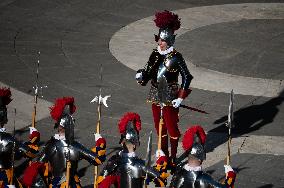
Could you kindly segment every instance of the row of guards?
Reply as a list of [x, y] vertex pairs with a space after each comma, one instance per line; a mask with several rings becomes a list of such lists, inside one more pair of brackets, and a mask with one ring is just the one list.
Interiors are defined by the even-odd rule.
[[[155, 36], [158, 46], [152, 53], [145, 67], [137, 71], [136, 79], [139, 84], [145, 86], [151, 79], [151, 87], [148, 99], [152, 104], [152, 108], [155, 126], [158, 137], [158, 147], [154, 156], [156, 162], [152, 163], [152, 131], [149, 136], [147, 148], [146, 159], [144, 160], [137, 156], [136, 151], [140, 145], [139, 133], [143, 127], [138, 113], [130, 112], [125, 113], [118, 122], [120, 137], [119, 143], [121, 147], [120, 151], [108, 159], [100, 173], [97, 167], [106, 161], [106, 141], [100, 133], [101, 127], [101, 110], [102, 106], [108, 107], [107, 102], [109, 95], [103, 97], [101, 87], [98, 95], [90, 103], [96, 102], [98, 118], [96, 129], [94, 136], [95, 144], [93, 148], [89, 149], [74, 139], [74, 130], [75, 122], [73, 116], [76, 110], [75, 102], [73, 97], [58, 98], [50, 109], [50, 114], [55, 123], [54, 127], [59, 131], [48, 140], [43, 148], [39, 148], [40, 134], [36, 127], [37, 100], [39, 92], [43, 87], [38, 87], [39, 58], [37, 62], [36, 80], [34, 102], [34, 110], [32, 116], [32, 125], [28, 142], [22, 143], [15, 138], [15, 127], [13, 134], [6, 133], [4, 126], [7, 122], [7, 105], [12, 101], [10, 88], [0, 88], [0, 122], [1, 126], [0, 135], [0, 188], [11, 187], [30, 187], [75, 188], [82, 187], [80, 181], [77, 170], [79, 160], [84, 159], [94, 166], [94, 188], [106, 188], [110, 187], [125, 188], [141, 188], [153, 184], [157, 187], [166, 187], [170, 178], [169, 186], [174, 188], [197, 187], [205, 188], [214, 187], [234, 187], [236, 174], [230, 165], [231, 129], [233, 122], [233, 90], [231, 93], [228, 120], [228, 153], [225, 168], [226, 177], [222, 183], [216, 181], [202, 170], [202, 163], [206, 158], [205, 146], [206, 136], [204, 129], [198, 125], [191, 126], [184, 134], [182, 141], [184, 152], [181, 156], [177, 157], [178, 140], [181, 135], [178, 128], [178, 108], [180, 107], [206, 114], [207, 112], [180, 104], [190, 93], [189, 85], [193, 78], [188, 70], [183, 58], [173, 47], [175, 39], [174, 31], [180, 28], [180, 19], [177, 15], [169, 11], [157, 12], [154, 20], [160, 32]], [[29, 162], [20, 178], [16, 177], [14, 171], [14, 162], [21, 157], [26, 157]], [[168, 151], [168, 133], [171, 141], [171, 152]], [[181, 88], [178, 84], [179, 74], [182, 78]], [[102, 64], [100, 70], [100, 78], [102, 83]]]

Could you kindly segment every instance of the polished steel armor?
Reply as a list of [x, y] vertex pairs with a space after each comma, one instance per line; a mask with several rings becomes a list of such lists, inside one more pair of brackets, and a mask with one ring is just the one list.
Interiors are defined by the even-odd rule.
[[12, 167], [12, 162], [13, 164], [12, 158], [13, 152], [14, 142], [15, 144], [15, 149], [14, 151], [16, 151], [21, 154], [28, 153], [31, 149], [27, 146], [16, 140], [13, 136], [8, 133], [4, 132], [0, 132], [0, 169], [8, 169]]
[[226, 188], [226, 185], [224, 185], [220, 183], [215, 181], [211, 176], [207, 174], [202, 171], [188, 171], [184, 169], [180, 169], [173, 177], [170, 186], [172, 188]]
[[70, 145], [69, 146], [65, 140], [55, 139], [53, 136], [48, 142], [45, 147], [43, 152], [40, 157], [39, 161], [42, 162], [49, 162], [52, 168], [52, 175], [55, 177], [60, 177], [64, 178], [65, 176], [67, 159], [71, 160], [71, 177], [73, 177], [76, 173], [76, 172], [78, 165], [78, 161], [83, 158], [93, 164], [98, 165], [95, 160], [97, 156], [98, 155], [89, 150], [79, 143], [75, 141]]
[[149, 168], [145, 166], [145, 162], [137, 157], [135, 156], [128, 156], [128, 153], [124, 153], [120, 152], [119, 153], [111, 157], [104, 168], [101, 173], [101, 176], [116, 175], [120, 176], [120, 187], [127, 188], [142, 188], [144, 184], [144, 179], [147, 172], [149, 179], [154, 179], [159, 177], [159, 173], [152, 168]]
[[170, 103], [172, 100], [177, 98], [178, 94], [178, 78], [180, 73], [182, 80], [180, 89], [187, 90], [193, 77], [190, 73], [183, 58], [181, 54], [175, 50], [165, 55], [160, 54], [155, 48], [150, 56], [149, 60], [144, 68], [137, 71], [142, 73], [142, 78], [141, 85], [146, 85], [150, 79], [152, 86], [150, 92], [148, 96], [148, 102], [154, 102], [158, 103], [158, 91], [157, 91], [159, 79], [163, 77], [166, 79], [168, 87], [168, 99]]

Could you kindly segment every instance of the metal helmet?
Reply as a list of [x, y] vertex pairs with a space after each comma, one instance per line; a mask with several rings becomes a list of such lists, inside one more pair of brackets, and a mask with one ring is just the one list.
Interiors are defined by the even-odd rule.
[[135, 145], [139, 145], [140, 144], [139, 139], [139, 132], [141, 129], [141, 122], [140, 117], [137, 113], [129, 112], [128, 112], [124, 114], [124, 115], [120, 120], [118, 124], [119, 130], [121, 134], [120, 144], [123, 141], [130, 142]]
[[164, 41], [169, 45], [167, 46], [173, 46], [173, 45], [175, 41], [175, 36], [173, 30], [168, 28], [162, 28], [158, 30], [160, 31], [159, 32], [158, 35], [155, 35], [155, 40], [157, 43], [159, 39], [163, 40]]
[[72, 97], [65, 97], [57, 99], [54, 105], [55, 106], [50, 107], [51, 111], [50, 113], [52, 118], [56, 121], [55, 124], [55, 128], [57, 128], [59, 126], [64, 127], [65, 131], [66, 142], [69, 144], [70, 144], [73, 142], [74, 138], [74, 120], [72, 116], [76, 109], [76, 107], [74, 104], [74, 98]]
[[7, 109], [6, 105], [7, 105], [12, 101], [11, 96], [11, 92], [9, 88], [7, 88], [3, 87], [5, 88], [0, 88], [0, 125], [6, 124], [8, 122], [7, 113]]
[[194, 126], [190, 127], [185, 133], [184, 136], [182, 143], [183, 143], [183, 147], [185, 151], [189, 151], [188, 154], [189, 157], [193, 157], [198, 159], [201, 161], [202, 161], [206, 159], [206, 152], [204, 146], [206, 139], [206, 135], [202, 127], [197, 125], [198, 126]]
[[167, 42], [168, 46], [172, 46], [173, 45], [175, 41], [175, 37], [174, 32], [180, 28], [180, 19], [177, 14], [175, 14], [169, 11], [166, 10], [162, 12], [157, 12], [155, 15], [155, 19], [154, 21], [156, 25], [156, 26], [160, 28], [159, 31], [158, 35], [155, 35], [155, 38], [156, 42], [160, 39], [161, 39]]
[[74, 140], [74, 130], [75, 126], [73, 117], [69, 114], [65, 114], [65, 116], [64, 114], [60, 120], [59, 126], [64, 127], [65, 131], [65, 136], [67, 144], [72, 144]]
[[139, 141], [139, 132], [136, 130], [135, 129], [132, 122], [130, 122], [129, 124], [128, 122], [127, 128], [125, 134], [125, 140], [126, 142], [130, 142], [135, 145], [139, 145], [140, 144]]
[[201, 161], [207, 160], [206, 159], [206, 153], [203, 145], [199, 143], [194, 143], [189, 153], [189, 156], [192, 156], [200, 160]]

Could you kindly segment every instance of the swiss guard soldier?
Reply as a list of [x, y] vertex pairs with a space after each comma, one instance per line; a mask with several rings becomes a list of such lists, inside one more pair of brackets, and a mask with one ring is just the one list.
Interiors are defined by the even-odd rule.
[[[98, 182], [99, 188], [108, 188], [112, 185], [118, 188], [142, 188], [144, 183], [152, 181], [159, 187], [165, 187], [165, 181], [167, 176], [166, 171], [166, 166], [167, 158], [161, 155], [158, 159], [154, 168], [153, 168], [144, 164], [146, 163], [136, 155], [135, 151], [140, 144], [139, 139], [139, 132], [141, 129], [141, 124], [140, 117], [137, 113], [127, 112], [121, 119], [118, 124], [119, 130], [121, 134], [121, 138], [119, 143], [122, 145], [122, 150], [115, 155], [110, 158], [98, 178]], [[145, 179], [147, 173], [148, 178], [146, 181]]]
[[[177, 161], [182, 163], [178, 163], [177, 169], [172, 179], [170, 186], [172, 188], [198, 188], [230, 188], [234, 187], [234, 183], [236, 175], [231, 166], [227, 165], [223, 166], [225, 167], [226, 178], [224, 183], [222, 184], [216, 181], [209, 175], [202, 171], [202, 163], [206, 158], [206, 154], [204, 146], [206, 139], [206, 134], [201, 126], [191, 126], [186, 132], [182, 141], [185, 152]], [[182, 161], [187, 158], [187, 162], [182, 162]]]
[[0, 141], [0, 188], [13, 187], [22, 187], [22, 186], [18, 180], [14, 175], [14, 164], [15, 158], [18, 158], [22, 156], [31, 158], [35, 157], [36, 151], [30, 148], [26, 145], [16, 140], [16, 138], [12, 135], [6, 132], [6, 130], [3, 126], [8, 123], [7, 112], [7, 108], [6, 106], [12, 101], [11, 97], [11, 93], [10, 89], [6, 88], [0, 88]]
[[[55, 126], [58, 130], [58, 134], [55, 134], [47, 143], [38, 160], [30, 165], [25, 171], [22, 181], [27, 186], [44, 187], [42, 179], [38, 178], [38, 174], [42, 173], [47, 170], [51, 173], [47, 176], [50, 177], [49, 186], [53, 188], [62, 188], [68, 187], [77, 188], [81, 187], [79, 178], [77, 175], [77, 169], [79, 160], [84, 159], [94, 165], [99, 165], [103, 163], [105, 159], [105, 155], [106, 143], [104, 138], [99, 135], [95, 135], [96, 145], [92, 150], [86, 148], [78, 142], [74, 140], [74, 120], [72, 116], [76, 109], [73, 97], [64, 97], [56, 100], [55, 105], [51, 107], [51, 117], [56, 121]], [[45, 163], [49, 163], [48, 167], [46, 167]]]
[[[155, 35], [155, 39], [158, 44], [157, 48], [153, 50], [152, 54], [151, 54], [147, 63], [144, 68], [137, 71], [136, 78], [137, 82], [143, 86], [145, 86], [151, 79], [151, 86], [147, 101], [152, 103], [152, 109], [155, 126], [157, 133], [159, 132], [159, 127], [160, 115], [163, 119], [161, 147], [162, 151], [169, 157], [168, 144], [168, 133], [170, 137], [171, 149], [170, 157], [172, 162], [175, 160], [177, 151], [178, 141], [181, 134], [178, 127], [179, 116], [178, 116], [180, 103], [189, 95], [190, 91], [189, 86], [193, 77], [190, 73], [182, 56], [173, 46], [175, 41], [175, 36], [174, 32], [180, 28], [180, 20], [176, 14], [168, 11], [156, 13], [154, 22], [159, 29], [158, 35]], [[161, 102], [161, 93], [165, 93], [165, 96], [163, 100], [163, 105]], [[162, 88], [161, 83], [166, 83], [166, 91]], [[181, 86], [179, 86], [178, 81], [179, 75], [181, 75]], [[161, 110], [161, 105], [163, 106]]]

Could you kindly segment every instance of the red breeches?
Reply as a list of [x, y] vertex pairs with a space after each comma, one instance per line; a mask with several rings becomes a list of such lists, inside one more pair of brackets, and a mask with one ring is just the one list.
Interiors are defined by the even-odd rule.
[[[168, 147], [168, 133], [170, 137], [171, 147], [171, 157], [176, 157], [178, 143], [178, 139], [180, 136], [180, 132], [178, 127], [178, 123], [179, 119], [178, 117], [179, 109], [171, 106], [165, 106], [162, 111], [164, 124], [162, 126], [162, 139], [161, 144], [163, 152], [168, 156], [169, 156]], [[161, 111], [160, 106], [153, 104], [152, 103], [152, 107], [153, 117], [157, 134], [159, 134], [159, 124]]]

